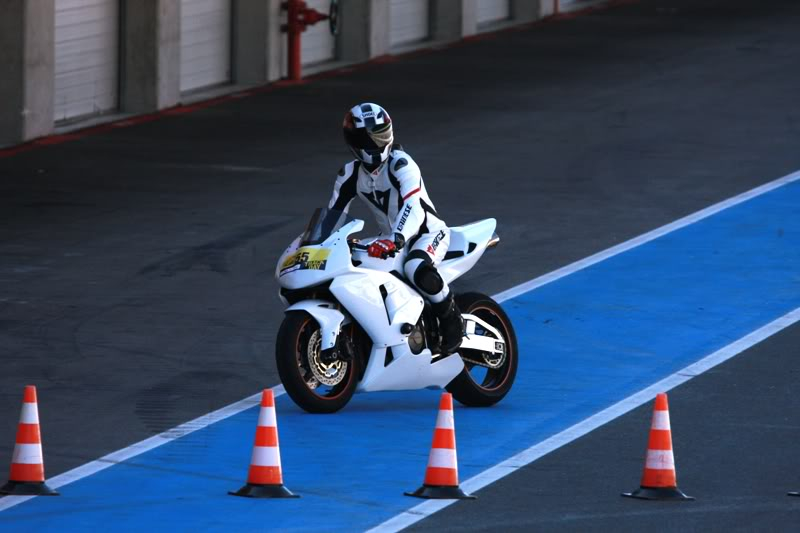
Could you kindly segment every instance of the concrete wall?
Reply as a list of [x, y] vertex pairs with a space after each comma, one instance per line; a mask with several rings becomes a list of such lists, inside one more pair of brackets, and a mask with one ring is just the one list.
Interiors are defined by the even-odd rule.
[[281, 30], [281, 26], [285, 23], [285, 13], [281, 7], [284, 0], [268, 0], [268, 19], [267, 70], [268, 81], [272, 81], [280, 79], [286, 75], [287, 62], [286, 53], [286, 39], [284, 34]]
[[431, 27], [432, 38], [437, 41], [454, 41], [475, 34], [477, 25], [476, 18], [476, 0], [433, 0], [431, 18]]
[[337, 38], [338, 56], [341, 61], [356, 62], [363, 61], [386, 54], [389, 49], [389, 0], [372, 0], [368, 2], [361, 0], [340, 0], [340, 17], [339, 34]]
[[127, 112], [143, 113], [176, 105], [180, 99], [180, 0], [129, 0], [123, 3], [123, 17], [121, 67], [121, 109]]
[[0, 93], [0, 145], [12, 144], [49, 134], [53, 128], [54, 100], [54, 0], [3, 0], [0, 16]]
[[534, 21], [541, 17], [542, 2], [552, 2], [555, 0], [511, 0], [511, 11], [514, 22], [522, 24]]
[[[53, 132], [54, 64], [54, 0], [0, 0], [0, 146], [14, 144]], [[180, 82], [180, 0], [121, 0], [120, 111], [124, 113], [148, 113], [181, 103]], [[233, 0], [232, 91], [243, 85], [263, 84], [281, 78], [286, 72], [286, 37], [280, 30], [286, 16], [281, 9], [282, 0]], [[390, 53], [390, 0], [340, 0], [340, 30], [337, 40], [337, 64], [364, 61]], [[477, 33], [477, 0], [431, 0], [431, 40], [438, 42], [454, 41]], [[526, 23], [553, 13], [556, 0], [512, 0], [512, 23]]]
[[236, 0], [234, 4], [233, 23], [233, 83], [250, 85], [262, 83], [280, 78], [281, 70], [281, 39], [280, 26], [281, 0]]

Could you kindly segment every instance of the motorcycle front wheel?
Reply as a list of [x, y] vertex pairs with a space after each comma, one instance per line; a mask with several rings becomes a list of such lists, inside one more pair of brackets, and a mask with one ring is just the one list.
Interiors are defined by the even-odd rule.
[[[518, 364], [518, 348], [516, 336], [510, 320], [499, 304], [490, 297], [479, 293], [466, 293], [454, 296], [461, 313], [476, 315], [498, 330], [504, 338], [506, 350], [502, 358], [487, 358], [483, 352], [463, 349], [457, 350], [464, 360], [465, 369], [445, 387], [462, 404], [473, 407], [486, 407], [496, 404], [508, 394], [514, 382]], [[477, 365], [475, 361], [483, 363]]]
[[[278, 373], [287, 393], [298, 406], [310, 413], [333, 413], [344, 407], [349, 401], [355, 392], [360, 372], [358, 356], [349, 361], [338, 360], [330, 362], [324, 361], [321, 356], [321, 332], [318, 324], [309, 313], [296, 311], [287, 313], [278, 332], [276, 344], [276, 361]], [[348, 334], [347, 329], [343, 329], [341, 335]]]

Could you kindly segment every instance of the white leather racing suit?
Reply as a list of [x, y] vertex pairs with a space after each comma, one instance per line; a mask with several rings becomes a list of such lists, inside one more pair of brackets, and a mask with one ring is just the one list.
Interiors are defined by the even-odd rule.
[[[450, 243], [450, 230], [437, 213], [428, 195], [418, 166], [410, 156], [395, 144], [387, 160], [371, 173], [359, 160], [348, 162], [339, 172], [328, 208], [347, 212], [352, 201], [357, 196], [365, 201], [375, 217], [383, 236], [391, 240], [399, 241], [410, 248], [404, 268], [406, 277], [432, 303], [440, 303], [449, 295], [449, 289], [445, 281], [436, 273], [437, 280], [425, 275], [429, 269], [419, 267], [424, 264], [435, 268], [443, 259]], [[399, 240], [396, 235], [403, 236]]]

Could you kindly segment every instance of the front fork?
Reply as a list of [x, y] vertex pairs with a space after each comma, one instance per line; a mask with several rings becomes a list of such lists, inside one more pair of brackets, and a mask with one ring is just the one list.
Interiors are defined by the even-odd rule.
[[329, 364], [338, 360], [349, 362], [353, 360], [356, 356], [356, 349], [350, 335], [342, 334], [340, 333], [337, 337], [334, 347], [321, 350], [320, 357], [324, 363]]
[[323, 363], [328, 364], [337, 360], [352, 361], [356, 354], [356, 349], [350, 336], [341, 334], [343, 326], [350, 322], [350, 318], [342, 312], [337, 304], [323, 300], [304, 300], [291, 305], [286, 311], [304, 311], [311, 315], [320, 327], [321, 340], [320, 349], [320, 358]]
[[285, 311], [305, 311], [313, 317], [320, 327], [321, 341], [320, 349], [324, 351], [335, 348], [342, 326], [345, 322], [347, 317], [338, 309], [336, 304], [329, 301], [313, 299], [299, 301], [288, 307]]

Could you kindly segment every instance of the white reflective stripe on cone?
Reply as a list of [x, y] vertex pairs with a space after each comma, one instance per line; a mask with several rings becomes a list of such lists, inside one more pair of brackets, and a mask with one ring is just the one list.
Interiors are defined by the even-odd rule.
[[428, 464], [429, 467], [435, 467], [456, 469], [457, 463], [457, 458], [455, 449], [432, 448], [430, 454]]
[[669, 415], [668, 411], [654, 411], [652, 421], [652, 429], [659, 430], [671, 430]]
[[443, 429], [454, 429], [454, 421], [453, 412], [450, 410], [440, 410], [437, 419], [436, 428]]
[[262, 407], [260, 411], [258, 422], [258, 426], [276, 427], [276, 418], [275, 411], [274, 407]]
[[251, 461], [251, 465], [256, 466], [267, 466], [280, 467], [280, 456], [278, 447], [266, 447], [254, 446]]
[[41, 444], [16, 444], [14, 450], [12, 458], [12, 463], [21, 464], [43, 464]]
[[38, 424], [39, 422], [38, 411], [36, 403], [23, 403], [20, 416], [20, 423], [29, 424]]
[[674, 470], [674, 458], [672, 450], [648, 450], [645, 467], [648, 469], [659, 470]]

